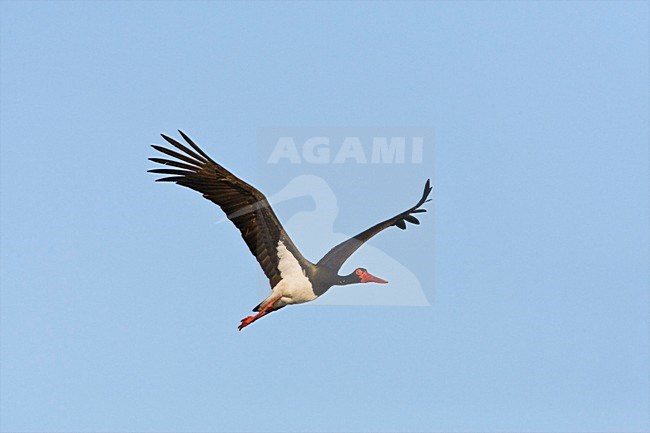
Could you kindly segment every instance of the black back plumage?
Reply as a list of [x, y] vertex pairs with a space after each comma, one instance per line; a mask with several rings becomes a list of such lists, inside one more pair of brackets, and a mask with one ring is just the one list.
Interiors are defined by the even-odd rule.
[[150, 158], [153, 162], [174, 168], [163, 168], [148, 170], [150, 172], [169, 176], [157, 179], [158, 182], [173, 182], [199, 192], [207, 199], [218, 205], [239, 230], [250, 251], [256, 258], [273, 288], [281, 279], [278, 263], [277, 245], [280, 240], [301, 264], [308, 264], [286, 233], [266, 198], [260, 191], [237, 177], [213, 160], [182, 132], [178, 131], [192, 149], [161, 133], [163, 138], [181, 152], [153, 144], [154, 149], [174, 159]]

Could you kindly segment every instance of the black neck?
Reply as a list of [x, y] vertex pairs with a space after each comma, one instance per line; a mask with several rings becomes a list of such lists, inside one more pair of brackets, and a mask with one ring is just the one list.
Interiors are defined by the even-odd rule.
[[338, 276], [338, 279], [336, 285], [347, 285], [360, 283], [359, 277], [353, 272], [351, 274], [343, 276]]
[[341, 276], [337, 275], [336, 271], [326, 267], [316, 267], [310, 272], [308, 268], [308, 276], [313, 286], [314, 293], [319, 296], [323, 294], [333, 286], [341, 286], [359, 283], [360, 281], [358, 276], [354, 272], [348, 275]]

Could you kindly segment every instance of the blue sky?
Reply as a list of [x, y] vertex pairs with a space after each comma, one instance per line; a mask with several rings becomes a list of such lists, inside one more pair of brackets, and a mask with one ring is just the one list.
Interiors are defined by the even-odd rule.
[[[1, 337], [0, 428], [4, 432], [414, 431], [456, 431], [634, 432], [650, 430], [649, 279], [649, 11], [647, 2], [224, 3], [218, 2], [6, 2], [1, 2]], [[352, 234], [413, 204], [428, 176], [434, 181], [434, 198], [419, 227], [385, 232], [371, 241], [367, 249], [387, 253], [399, 263], [377, 260], [362, 250], [350, 262], [389, 280], [395, 293], [408, 288], [406, 278], [415, 275], [430, 306], [329, 305], [289, 307], [237, 333], [236, 325], [267, 292], [253, 257], [217, 208], [189, 190], [152, 182], [149, 143], [161, 143], [158, 132], [183, 129], [219, 161], [272, 196], [297, 175], [315, 175], [325, 180], [339, 203], [332, 233]], [[295, 132], [304, 127], [332, 135], [338, 128], [401, 131], [430, 130], [421, 164], [269, 165], [269, 127]], [[291, 232], [315, 260], [321, 246], [309, 243], [309, 196], [277, 204], [283, 222], [300, 215]]]

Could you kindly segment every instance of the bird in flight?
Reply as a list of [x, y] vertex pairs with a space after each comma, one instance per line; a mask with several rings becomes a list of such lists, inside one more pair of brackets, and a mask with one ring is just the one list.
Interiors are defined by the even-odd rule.
[[272, 293], [252, 310], [255, 314], [244, 318], [238, 327], [239, 331], [262, 317], [289, 305], [313, 301], [332, 287], [361, 283], [372, 283], [387, 284], [385, 280], [372, 275], [364, 267], [358, 267], [348, 275], [338, 275], [339, 270], [347, 259], [363, 244], [384, 229], [394, 226], [404, 230], [407, 223], [420, 224], [414, 214], [426, 212], [421, 206], [429, 201], [428, 197], [431, 191], [430, 180], [426, 182], [421, 199], [412, 207], [390, 218], [375, 225], [334, 247], [315, 264], [305, 259], [284, 229], [266, 198], [259, 190], [237, 177], [213, 160], [184, 133], [179, 131], [187, 146], [166, 135], [160, 134], [175, 150], [152, 144], [154, 149], [174, 159], [158, 158], [148, 158], [153, 162], [169, 167], [152, 169], [148, 172], [165, 175], [156, 182], [172, 182], [197, 191], [221, 208], [236, 227], [269, 280]]

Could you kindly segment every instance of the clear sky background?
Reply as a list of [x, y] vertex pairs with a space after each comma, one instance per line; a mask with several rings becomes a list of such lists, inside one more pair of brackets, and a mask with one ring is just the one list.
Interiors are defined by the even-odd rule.
[[[416, 3], [16, 2], [1, 2], [1, 224], [1, 428], [3, 432], [436, 431], [636, 432], [650, 430], [649, 331], [649, 8], [647, 2], [458, 2]], [[417, 275], [431, 307], [307, 306], [286, 308], [238, 333], [235, 326], [266, 293], [255, 261], [231, 225], [214, 223], [224, 215], [199, 195], [175, 186], [155, 184], [146, 171], [158, 133], [183, 129], [224, 165], [270, 194], [278, 191], [271, 168], [259, 171], [259, 127], [418, 126], [434, 130], [434, 145], [426, 148], [425, 163], [402, 177], [382, 165], [353, 182], [318, 168], [340, 200], [336, 232], [352, 234], [416, 201], [427, 175], [435, 182], [434, 199], [419, 228], [381, 233], [370, 246], [389, 251]], [[351, 260], [388, 279], [399, 290], [390, 266]], [[283, 219], [311, 203], [299, 200], [278, 209]]]

